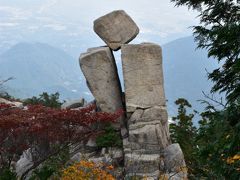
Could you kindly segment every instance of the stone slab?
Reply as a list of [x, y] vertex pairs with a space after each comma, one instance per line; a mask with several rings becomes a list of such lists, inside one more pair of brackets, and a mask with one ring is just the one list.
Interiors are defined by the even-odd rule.
[[150, 43], [141, 43], [143, 44], [122, 45], [122, 61], [124, 81], [125, 91], [125, 97], [127, 112], [134, 112], [138, 108], [146, 109], [155, 106], [165, 106], [165, 97], [163, 84], [164, 84], [163, 78], [162, 61], [162, 50], [160, 46], [156, 44]]
[[117, 71], [115, 60], [111, 50], [107, 47], [100, 47], [96, 48], [92, 48], [85, 53], [81, 54], [79, 62], [80, 62], [80, 66], [85, 77], [89, 88], [96, 100], [97, 105], [100, 110], [104, 112], [114, 112], [119, 109], [123, 109], [122, 100], [122, 96], [121, 87]]
[[139, 29], [136, 24], [132, 19], [125, 11], [121, 10], [117, 10], [103, 16], [99, 18], [94, 21], [94, 30], [98, 35], [110, 48], [114, 50], [118, 50], [121, 46], [121, 45], [129, 42], [136, 37], [139, 32]]

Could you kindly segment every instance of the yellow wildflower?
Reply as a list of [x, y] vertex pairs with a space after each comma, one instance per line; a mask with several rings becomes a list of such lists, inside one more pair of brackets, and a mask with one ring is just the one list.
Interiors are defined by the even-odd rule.
[[230, 157], [228, 158], [227, 159], [227, 164], [233, 164], [234, 162], [234, 160]]
[[[110, 174], [103, 169], [103, 167], [107, 167], [102, 164], [96, 164], [92, 162], [86, 161], [80, 161], [80, 162], [73, 165], [62, 171], [63, 172], [61, 180], [115, 180], [115, 178]], [[108, 170], [112, 170], [114, 166], [110, 166], [106, 169]]]
[[234, 158], [231, 159], [236, 160], [240, 160], [240, 154], [238, 154], [232, 157]]
[[226, 138], [227, 139], [231, 136], [229, 135], [227, 135]]

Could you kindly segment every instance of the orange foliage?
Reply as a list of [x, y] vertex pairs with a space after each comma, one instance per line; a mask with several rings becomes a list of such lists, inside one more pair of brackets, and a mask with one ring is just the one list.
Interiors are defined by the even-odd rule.
[[106, 167], [102, 164], [96, 164], [92, 162], [82, 160], [82, 161], [73, 165], [64, 170], [63, 173], [61, 180], [115, 180], [115, 178], [108, 172], [112, 170], [113, 170], [113, 166], [108, 166]]

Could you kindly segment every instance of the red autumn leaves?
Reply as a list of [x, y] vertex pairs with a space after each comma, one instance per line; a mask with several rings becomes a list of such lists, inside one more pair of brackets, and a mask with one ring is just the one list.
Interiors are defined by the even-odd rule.
[[91, 105], [85, 108], [76, 110], [66, 109], [59, 109], [46, 107], [39, 105], [26, 106], [23, 110], [6, 104], [0, 104], [0, 168], [7, 162], [22, 154], [23, 151], [29, 148], [33, 148], [41, 144], [44, 142], [53, 146], [58, 146], [74, 144], [88, 139], [89, 137], [97, 134], [99, 130], [95, 124], [102, 123], [113, 122], [122, 115], [122, 111], [120, 110], [114, 113], [95, 112], [95, 106]]

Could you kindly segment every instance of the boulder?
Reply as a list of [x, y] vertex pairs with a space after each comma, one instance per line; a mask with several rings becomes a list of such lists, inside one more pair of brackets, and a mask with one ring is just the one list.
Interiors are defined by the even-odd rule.
[[168, 115], [167, 110], [165, 106], [156, 106], [149, 108], [145, 110], [144, 111], [144, 112], [142, 116], [141, 121], [155, 120], [157, 119], [163, 124], [168, 123]]
[[[100, 47], [96, 48], [92, 48], [85, 53], [81, 54], [80, 59], [80, 66], [85, 77], [88, 83], [89, 88], [95, 98], [97, 106], [101, 111], [106, 112], [115, 112], [116, 110], [123, 109], [122, 100], [122, 94], [120, 82], [117, 71], [115, 60], [111, 50], [107, 47]], [[123, 124], [123, 118], [120, 118], [118, 122], [114, 124], [116, 128], [120, 128], [120, 124]]]
[[159, 170], [159, 158], [160, 158], [159, 154], [148, 154], [130, 153], [126, 153], [125, 156], [125, 160], [126, 176], [132, 177], [133, 176], [152, 177], [150, 176], [156, 177], [158, 176]]
[[162, 56], [162, 50], [160, 46], [156, 44], [150, 43], [141, 43], [143, 44], [125, 45], [122, 46], [122, 61], [123, 71], [125, 90], [125, 96], [126, 106], [127, 112], [134, 112], [137, 108], [146, 109], [155, 106], [165, 106], [165, 97], [163, 83]]
[[15, 101], [10, 101], [3, 98], [0, 98], [0, 103], [8, 104], [14, 106], [12, 107], [23, 108], [23, 103]]
[[138, 146], [133, 146], [133, 144], [138, 144], [142, 148], [148, 151], [152, 149], [159, 151], [167, 147], [170, 143], [170, 139], [168, 126], [167, 119], [167, 113], [165, 107], [154, 106], [154, 107], [145, 110], [139, 109], [136, 110], [132, 115], [128, 121], [129, 136], [128, 140], [132, 145], [132, 149], [137, 150]]
[[84, 160], [84, 155], [80, 152], [79, 152], [75, 154], [70, 158], [70, 161], [75, 162], [80, 162], [83, 158]]
[[140, 119], [141, 119], [144, 112], [144, 110], [140, 109], [136, 109], [134, 112], [129, 115], [128, 123], [128, 127], [132, 125], [130, 124], [136, 124], [139, 120]]
[[187, 177], [187, 173], [186, 164], [184, 158], [184, 156], [179, 144], [178, 143], [174, 143], [165, 148], [163, 155], [164, 159], [165, 168], [169, 173], [176, 174], [175, 179], [180, 176], [182, 178], [178, 178], [181, 179], [185, 178]]
[[85, 101], [83, 98], [78, 100], [67, 101], [63, 104], [62, 104], [61, 108], [64, 109], [73, 109], [81, 107], [84, 107], [86, 102]]
[[118, 50], [121, 46], [121, 45], [129, 42], [135, 38], [139, 32], [139, 29], [136, 24], [132, 19], [125, 11], [121, 10], [117, 10], [110, 13], [99, 18], [94, 21], [94, 30], [99, 36], [110, 48], [114, 50]]
[[16, 173], [18, 177], [21, 177], [27, 170], [33, 166], [32, 156], [31, 151], [29, 148], [28, 150], [24, 151], [19, 160], [17, 161], [16, 166]]
[[129, 141], [132, 142], [145, 143], [154, 144], [158, 144], [157, 134], [159, 122], [155, 121], [156, 122], [146, 123], [137, 123], [129, 127]]
[[135, 124], [137, 122], [149, 122], [157, 120], [157, 121], [161, 122], [164, 126], [164, 124], [168, 124], [168, 116], [167, 112], [166, 107], [164, 107], [154, 106], [154, 107], [146, 109], [146, 110], [141, 109], [137, 109], [129, 116], [128, 125]]
[[110, 156], [114, 159], [118, 159], [123, 158], [123, 153], [122, 149], [116, 148], [109, 148], [109, 152]]

